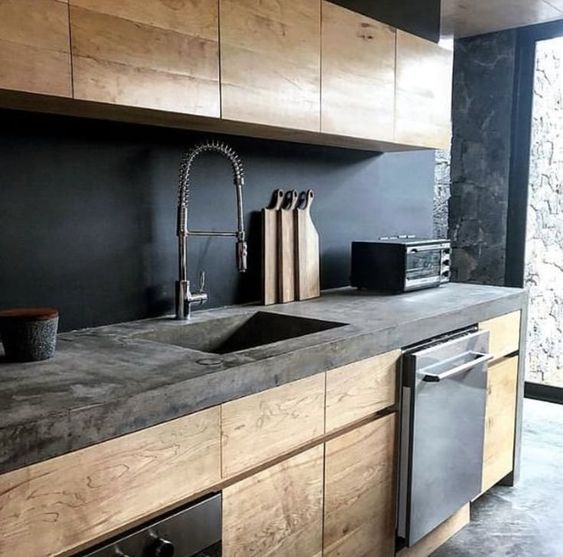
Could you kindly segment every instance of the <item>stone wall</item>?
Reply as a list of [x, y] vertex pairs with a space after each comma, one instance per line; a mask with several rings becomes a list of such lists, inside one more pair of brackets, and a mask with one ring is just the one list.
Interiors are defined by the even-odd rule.
[[451, 162], [451, 197], [449, 203], [449, 231], [453, 246], [452, 264], [453, 278], [458, 281], [500, 285], [504, 284], [505, 272], [506, 228], [508, 201], [511, 146], [511, 124], [515, 61], [516, 31], [510, 30], [456, 41], [454, 61], [453, 110], [453, 136]]
[[563, 387], [563, 38], [559, 38], [537, 43], [529, 189], [525, 282], [530, 291], [528, 359], [527, 379]]
[[434, 194], [433, 217], [433, 230], [435, 238], [449, 238], [448, 221], [448, 206], [451, 193], [451, 152], [448, 150], [437, 150], [435, 155], [436, 159], [435, 168], [435, 183]]

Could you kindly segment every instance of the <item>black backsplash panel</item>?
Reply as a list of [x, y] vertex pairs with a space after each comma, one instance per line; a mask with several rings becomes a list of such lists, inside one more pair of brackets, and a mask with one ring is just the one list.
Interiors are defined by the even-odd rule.
[[[61, 310], [61, 330], [136, 319], [172, 311], [177, 265], [175, 228], [178, 163], [185, 149], [208, 135], [184, 131], [0, 110], [0, 307], [48, 305]], [[323, 289], [348, 284], [350, 242], [398, 233], [431, 234], [434, 151], [384, 154], [233, 137], [224, 137], [240, 153], [246, 168], [244, 199], [249, 240], [249, 272], [241, 276], [236, 271], [234, 242], [230, 239], [190, 239], [190, 278], [197, 280], [200, 268], [207, 271], [208, 308], [258, 300], [260, 295], [260, 209], [268, 203], [273, 188], [315, 189], [316, 197], [311, 210], [321, 237]], [[194, 168], [190, 226], [222, 229], [235, 226], [235, 196], [229, 165], [218, 154], [201, 157]]]
[[441, 9], [440, 0], [330, 0], [335, 3], [373, 18], [398, 28], [433, 41], [438, 42], [440, 35], [440, 21]]

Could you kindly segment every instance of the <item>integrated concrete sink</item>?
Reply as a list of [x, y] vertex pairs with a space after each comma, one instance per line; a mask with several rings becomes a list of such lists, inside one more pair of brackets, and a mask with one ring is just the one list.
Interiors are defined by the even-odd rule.
[[346, 325], [341, 323], [305, 318], [267, 312], [259, 311], [257, 312], [176, 326], [140, 335], [137, 338], [163, 343], [215, 354], [227, 354], [319, 332]]

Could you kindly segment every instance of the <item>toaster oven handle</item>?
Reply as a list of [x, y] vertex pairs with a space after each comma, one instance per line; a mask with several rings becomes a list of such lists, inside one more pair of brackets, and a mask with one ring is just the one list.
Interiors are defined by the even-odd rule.
[[422, 380], [426, 382], [439, 382], [442, 380], [458, 375], [471, 369], [479, 365], [490, 361], [495, 357], [492, 353], [468, 352], [467, 355], [474, 357], [470, 361], [463, 363], [448, 370], [440, 373], [425, 372], [425, 369], [429, 369], [436, 366], [430, 366], [420, 370], [420, 374], [423, 375]]

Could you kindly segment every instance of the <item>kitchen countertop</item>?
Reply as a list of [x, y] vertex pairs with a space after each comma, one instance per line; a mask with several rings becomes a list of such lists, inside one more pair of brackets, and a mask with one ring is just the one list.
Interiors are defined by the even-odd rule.
[[244, 306], [196, 312], [192, 323], [259, 311], [266, 311], [348, 324], [341, 327], [230, 354], [216, 355], [143, 339], [138, 335], [173, 327], [189, 327], [190, 323], [179, 322], [169, 318], [153, 319], [82, 330], [59, 335], [57, 355], [49, 361], [23, 364], [0, 363], [0, 474], [8, 471], [135, 431], [209, 407], [410, 344], [522, 308], [527, 300], [526, 291], [519, 289], [453, 283], [439, 288], [392, 296], [361, 292], [350, 288], [327, 291], [318, 299], [275, 306]]

